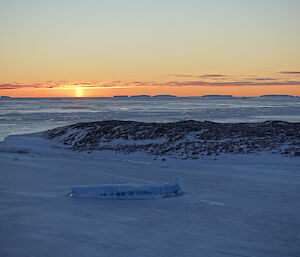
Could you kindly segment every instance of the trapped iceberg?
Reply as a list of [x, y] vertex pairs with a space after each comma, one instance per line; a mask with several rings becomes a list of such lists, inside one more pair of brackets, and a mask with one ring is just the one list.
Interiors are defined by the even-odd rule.
[[97, 198], [120, 199], [143, 199], [159, 197], [177, 196], [183, 194], [183, 178], [177, 177], [172, 181], [167, 183], [155, 184], [119, 184], [97, 185], [81, 185], [72, 187], [71, 190], [70, 197], [87, 198]]

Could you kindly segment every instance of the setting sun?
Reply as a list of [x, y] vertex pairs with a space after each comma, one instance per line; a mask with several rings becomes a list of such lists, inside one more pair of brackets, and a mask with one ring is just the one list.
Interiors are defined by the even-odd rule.
[[83, 97], [84, 93], [84, 89], [82, 88], [76, 88], [75, 91], [75, 96], [78, 97]]

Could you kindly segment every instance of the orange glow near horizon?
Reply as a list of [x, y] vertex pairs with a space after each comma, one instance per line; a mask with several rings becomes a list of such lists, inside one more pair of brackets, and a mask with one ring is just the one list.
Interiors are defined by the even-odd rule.
[[155, 86], [114, 88], [107, 87], [101, 88], [81, 87], [59, 88], [54, 88], [14, 89], [6, 89], [0, 90], [0, 95], [4, 95], [12, 97], [111, 97], [115, 95], [152, 95], [169, 94], [183, 97], [188, 96], [197, 96], [214, 94], [223, 95], [231, 95], [239, 97], [251, 97], [269, 94], [278, 94], [300, 96], [300, 85], [287, 85], [265, 86], [257, 86], [253, 85], [249, 86], [244, 86], [229, 85], [225, 86]]

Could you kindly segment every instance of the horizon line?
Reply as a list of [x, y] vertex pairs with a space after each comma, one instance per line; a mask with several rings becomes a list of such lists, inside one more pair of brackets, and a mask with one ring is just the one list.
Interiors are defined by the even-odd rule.
[[266, 94], [255, 96], [236, 96], [229, 94], [208, 94], [193, 96], [183, 96], [164, 94], [162, 95], [123, 95], [103, 96], [93, 96], [87, 97], [81, 96], [83, 97], [69, 96], [64, 97], [56, 96], [58, 97], [53, 96], [35, 97], [20, 97], [0, 96], [1, 100], [18, 99], [22, 99], [26, 98], [30, 99], [35, 98], [115, 98], [119, 99], [130, 98], [194, 98], [201, 97], [205, 98], [207, 97], [211, 97], [222, 98], [220, 97], [229, 98], [248, 98], [269, 97], [294, 97], [299, 98], [300, 96], [299, 95], [283, 94]]

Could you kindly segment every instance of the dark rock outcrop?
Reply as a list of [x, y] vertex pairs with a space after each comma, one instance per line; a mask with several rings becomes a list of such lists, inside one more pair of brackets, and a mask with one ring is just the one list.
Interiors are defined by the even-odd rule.
[[280, 121], [269, 121], [258, 123], [218, 123], [207, 121], [201, 122], [192, 120], [167, 123], [149, 123], [130, 121], [111, 120], [107, 121], [82, 123], [57, 128], [44, 132], [45, 137], [63, 143], [67, 148], [78, 151], [103, 150], [111, 150], [126, 153], [138, 151], [143, 151], [156, 156], [169, 156], [178, 157], [184, 159], [194, 159], [204, 156], [219, 155], [223, 153], [244, 154], [266, 151], [283, 154], [289, 156], [300, 156], [300, 123], [292, 123]]

